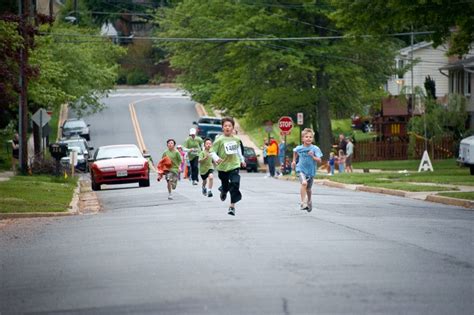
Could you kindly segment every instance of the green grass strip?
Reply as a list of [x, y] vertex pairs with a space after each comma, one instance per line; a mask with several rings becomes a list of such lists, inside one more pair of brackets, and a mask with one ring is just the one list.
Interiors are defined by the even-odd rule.
[[13, 176], [9, 181], [0, 182], [0, 213], [13, 213], [36, 212], [66, 212], [73, 196], [73, 192], [77, 185], [77, 178], [69, 178], [66, 180], [61, 177], [41, 176]]
[[437, 195], [448, 197], [456, 198], [461, 199], [474, 200], [474, 192], [443, 192], [445, 193], [440, 193]]

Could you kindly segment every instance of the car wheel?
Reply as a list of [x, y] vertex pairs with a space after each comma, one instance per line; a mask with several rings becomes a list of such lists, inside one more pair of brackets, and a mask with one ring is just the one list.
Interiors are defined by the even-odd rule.
[[140, 180], [139, 183], [139, 187], [149, 187], [150, 185], [150, 180], [148, 179], [146, 180]]
[[253, 172], [257, 172], [256, 173], [258, 172], [258, 168], [256, 166], [253, 168]]
[[91, 183], [91, 187], [93, 191], [100, 191], [101, 189], [101, 185], [94, 182], [94, 180], [92, 180]]

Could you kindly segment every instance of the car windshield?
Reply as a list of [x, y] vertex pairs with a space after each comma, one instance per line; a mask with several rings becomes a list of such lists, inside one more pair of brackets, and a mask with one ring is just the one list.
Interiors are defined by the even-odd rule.
[[199, 121], [200, 124], [212, 124], [221, 125], [221, 119], [217, 118], [201, 118]]
[[247, 156], [251, 156], [255, 155], [255, 152], [253, 148], [245, 147], [244, 148], [244, 155]]
[[84, 141], [83, 141], [79, 139], [77, 140], [66, 140], [61, 142], [64, 143], [68, 145], [68, 147], [74, 146], [76, 147], [80, 147], [82, 151], [86, 151], [87, 149]]
[[83, 120], [75, 120], [71, 121], [66, 121], [64, 125], [64, 128], [69, 129], [79, 128], [83, 128], [87, 127], [87, 126]]
[[142, 157], [142, 155], [139, 149], [135, 146], [120, 146], [116, 147], [103, 147], [98, 149], [96, 156], [96, 160], [109, 159], [117, 158], [134, 157]]
[[78, 153], [79, 154], [83, 154], [83, 150], [80, 147], [76, 146], [68, 146], [68, 151], [70, 152], [74, 151]]

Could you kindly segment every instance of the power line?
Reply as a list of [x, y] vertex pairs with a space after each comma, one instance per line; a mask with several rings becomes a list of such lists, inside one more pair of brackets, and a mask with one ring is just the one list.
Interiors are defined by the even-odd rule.
[[[141, 36], [132, 37], [128, 36], [114, 36], [114, 38], [121, 39], [147, 40], [156, 41], [183, 42], [245, 42], [252, 41], [256, 42], [263, 41], [314, 41], [325, 40], [342, 39], [365, 38], [371, 38], [380, 36], [387, 37], [393, 37], [413, 35], [428, 34], [435, 33], [428, 31], [423, 32], [417, 32], [399, 33], [380, 35], [371, 35], [349, 36], [325, 36], [303, 37], [250, 37], [238, 38], [234, 37], [224, 38], [210, 37], [206, 38], [190, 37], [163, 37]], [[85, 34], [50, 33], [44, 32], [40, 32], [41, 35], [48, 35], [58, 37], [105, 37], [101, 35]]]

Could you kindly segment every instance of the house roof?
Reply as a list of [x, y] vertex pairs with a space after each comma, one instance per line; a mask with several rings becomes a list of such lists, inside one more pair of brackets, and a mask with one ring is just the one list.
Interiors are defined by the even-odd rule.
[[474, 70], [474, 57], [471, 57], [457, 61], [453, 63], [448, 64], [438, 69], [443, 70], [453, 70], [460, 69], [469, 68]]
[[414, 51], [425, 48], [431, 46], [432, 46], [433, 42], [429, 42], [423, 41], [413, 45], [413, 48], [410, 46], [405, 47], [399, 50], [399, 54], [402, 55], [408, 55], [413, 50]]

